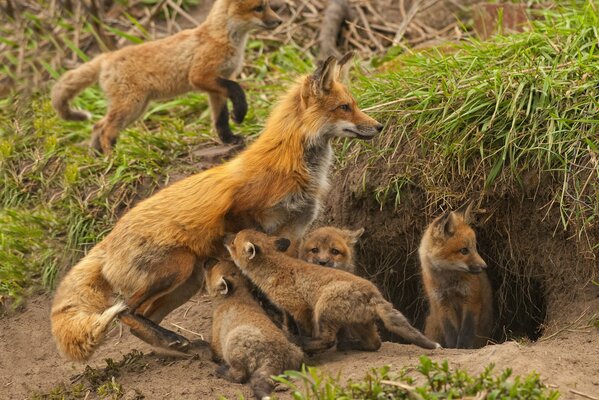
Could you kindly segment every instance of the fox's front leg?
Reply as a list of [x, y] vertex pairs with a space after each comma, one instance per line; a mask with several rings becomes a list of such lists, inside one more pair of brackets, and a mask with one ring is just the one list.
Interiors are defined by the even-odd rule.
[[190, 81], [193, 86], [198, 89], [209, 93], [213, 122], [221, 140], [224, 143], [234, 143], [242, 141], [242, 137], [232, 133], [228, 123], [228, 117], [229, 115], [226, 103], [227, 98], [231, 99], [233, 106], [233, 113], [232, 118], [234, 122], [241, 123], [247, 114], [248, 106], [245, 94], [242, 87], [236, 82], [231, 80], [208, 74], [205, 68], [197, 68], [190, 73]]
[[460, 324], [456, 348], [473, 348], [476, 336], [476, 328], [478, 324], [477, 312], [469, 307], [465, 307]]
[[442, 327], [444, 339], [444, 347], [449, 348], [456, 348], [457, 346], [458, 335], [458, 331], [452, 320], [447, 314], [442, 317]]
[[239, 143], [243, 142], [243, 137], [239, 135], [235, 135], [232, 131], [229, 125], [229, 114], [227, 104], [227, 98], [219, 93], [209, 93], [209, 100], [211, 109], [213, 125], [219, 137], [223, 143]]

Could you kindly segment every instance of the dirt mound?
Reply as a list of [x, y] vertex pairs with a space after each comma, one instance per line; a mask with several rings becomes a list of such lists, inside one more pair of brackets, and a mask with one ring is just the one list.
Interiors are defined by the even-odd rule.
[[[451, 366], [459, 367], [478, 374], [490, 362], [496, 363], [496, 372], [508, 367], [513, 368], [515, 374], [528, 374], [533, 370], [540, 373], [546, 383], [556, 385], [564, 394], [563, 398], [571, 398], [570, 389], [592, 394], [599, 392], [599, 379], [596, 373], [599, 368], [599, 361], [596, 356], [597, 327], [587, 326], [588, 319], [575, 320], [573, 313], [569, 328], [555, 337], [532, 344], [509, 342], [476, 350], [459, 350], [425, 351], [412, 345], [385, 343], [379, 352], [343, 352], [329, 351], [310, 360], [310, 364], [318, 366], [335, 376], [339, 373], [349, 379], [359, 379], [372, 368], [390, 365], [397, 369], [417, 363], [419, 355], [426, 354], [437, 360], [449, 359]], [[116, 327], [88, 364], [93, 368], [106, 368], [105, 358], [110, 358], [117, 362], [126, 355], [131, 362], [119, 369], [113, 367], [114, 381], [122, 386], [123, 399], [145, 398], [149, 400], [166, 398], [187, 399], [215, 399], [222, 395], [234, 400], [240, 393], [251, 399], [251, 393], [247, 386], [230, 383], [216, 377], [214, 373], [216, 365], [210, 361], [207, 353], [203, 352], [188, 358], [174, 357], [157, 352], [133, 336], [125, 329], [121, 335]], [[51, 336], [49, 314], [51, 299], [45, 295], [31, 300], [22, 314], [0, 319], [0, 384], [2, 398], [18, 399], [29, 398], [36, 394], [48, 393], [62, 383], [70, 387], [72, 379], [78, 379], [76, 384], [84, 382], [81, 376], [86, 374], [86, 364], [65, 362], [58, 354]], [[211, 323], [211, 305], [206, 297], [197, 295], [188, 304], [176, 310], [162, 324], [192, 339], [198, 337], [190, 331], [205, 335], [208, 340]], [[588, 296], [594, 296], [594, 300], [584, 303], [584, 309], [599, 309], [598, 290]], [[290, 393], [279, 393], [279, 398], [290, 398]], [[95, 398], [82, 391], [80, 398]], [[135, 349], [142, 351], [143, 355], [130, 354]]]

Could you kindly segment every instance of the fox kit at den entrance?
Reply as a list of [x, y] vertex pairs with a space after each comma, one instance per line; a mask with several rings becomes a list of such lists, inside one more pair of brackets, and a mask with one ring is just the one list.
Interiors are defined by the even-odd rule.
[[217, 370], [217, 374], [235, 383], [244, 383], [248, 380], [257, 399], [261, 399], [270, 394], [274, 386], [271, 376], [280, 374], [287, 370], [298, 370], [301, 366], [304, 356], [300, 348], [289, 342], [285, 335], [269, 318], [251, 292], [250, 284], [235, 265], [229, 261], [221, 261], [206, 271], [206, 288], [213, 302], [212, 339], [211, 345], [215, 361], [223, 363]]
[[229, 116], [226, 101], [230, 99], [233, 106], [233, 122], [242, 123], [248, 108], [244, 92], [240, 85], [232, 80], [242, 68], [248, 33], [254, 29], [273, 29], [282, 22], [270, 7], [268, 0], [216, 0], [205, 22], [194, 29], [185, 30], [171, 36], [146, 43], [130, 46], [111, 52], [102, 54], [72, 71], [67, 72], [55, 85], [52, 92], [52, 104], [61, 117], [68, 120], [84, 120], [89, 118], [87, 113], [70, 109], [69, 103], [80, 91], [98, 81], [108, 100], [107, 115], [93, 126], [91, 147], [106, 154], [111, 151], [120, 131], [133, 122], [144, 112], [149, 101], [173, 97], [192, 90], [208, 92], [213, 124], [223, 143], [242, 142], [242, 137], [233, 134], [228, 123]]
[[425, 231], [419, 249], [424, 288], [429, 302], [430, 312], [426, 320], [425, 335], [448, 348], [471, 348], [484, 346], [491, 335], [493, 323], [493, 307], [492, 290], [488, 277], [484, 270], [488, 267], [478, 253], [475, 233], [470, 226], [472, 211], [472, 203], [465, 210], [449, 211], [434, 220]]
[[317, 353], [332, 347], [341, 328], [350, 326], [357, 339], [337, 345], [339, 350], [349, 349], [375, 351], [379, 349], [381, 342], [376, 327], [375, 321], [381, 318], [386, 328], [420, 347], [432, 349], [440, 346], [427, 338], [409, 323], [406, 318], [389, 303], [372, 283], [345, 271], [320, 266], [287, 256], [284, 252], [290, 244], [289, 239], [270, 237], [254, 230], [243, 230], [233, 238], [229, 237], [227, 247], [234, 262], [241, 270], [276, 306], [290, 314], [309, 338], [305, 339], [302, 348], [309, 353]]
[[[57, 288], [51, 311], [52, 332], [61, 352], [70, 359], [87, 360], [102, 340], [106, 329], [116, 316], [130, 328], [132, 333], [150, 344], [186, 352], [191, 345], [187, 339], [158, 325], [167, 314], [187, 301], [203, 285], [204, 260], [224, 253], [223, 240], [225, 233], [238, 231], [244, 228], [256, 228], [271, 234], [280, 234], [297, 241], [316, 217], [322, 200], [328, 190], [328, 175], [333, 156], [330, 140], [335, 137], [373, 138], [383, 126], [359, 110], [348, 90], [338, 79], [344, 77], [350, 60], [349, 55], [338, 61], [331, 57], [311, 74], [300, 79], [273, 109], [260, 136], [244, 151], [228, 162], [178, 181], [140, 202], [122, 216], [108, 235], [68, 272]], [[123, 300], [115, 301], [116, 294]]]

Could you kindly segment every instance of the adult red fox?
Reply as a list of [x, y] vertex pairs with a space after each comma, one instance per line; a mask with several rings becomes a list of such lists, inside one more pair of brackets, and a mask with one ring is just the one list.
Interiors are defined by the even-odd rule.
[[52, 104], [61, 117], [68, 120], [87, 120], [90, 114], [70, 109], [69, 103], [80, 91], [98, 81], [108, 100], [107, 115], [94, 125], [92, 135], [92, 147], [107, 154], [111, 151], [120, 131], [133, 122], [142, 114], [150, 100], [168, 98], [193, 90], [208, 92], [212, 115], [213, 124], [222, 142], [231, 143], [242, 141], [242, 137], [232, 133], [228, 121], [227, 97], [231, 100], [233, 107], [233, 119], [237, 124], [243, 121], [248, 108], [244, 92], [240, 85], [231, 79], [237, 75], [243, 64], [244, 52], [249, 32], [254, 29], [277, 27], [282, 21], [270, 7], [269, 0], [216, 0], [204, 23], [194, 29], [186, 30], [165, 38], [137, 45], [128, 46], [118, 50], [100, 55], [76, 69], [68, 72], [57, 82], [52, 91]]
[[246, 229], [228, 238], [226, 246], [234, 262], [245, 275], [271, 300], [273, 304], [291, 315], [308, 338], [302, 344], [302, 349], [308, 353], [318, 353], [335, 345], [338, 331], [344, 327], [351, 327], [351, 332], [357, 336], [354, 341], [344, 343], [340, 350], [350, 349], [375, 351], [380, 348], [381, 343], [375, 323], [378, 319], [382, 320], [386, 328], [412, 343], [430, 349], [441, 347], [426, 337], [409, 323], [402, 313], [394, 309], [391, 303], [385, 300], [375, 285], [367, 280], [342, 270], [315, 265], [283, 254], [291, 243], [289, 239], [278, 237], [270, 237], [263, 233], [254, 230]]
[[430, 313], [426, 320], [425, 335], [448, 348], [471, 348], [484, 346], [491, 335], [493, 323], [493, 292], [488, 278], [484, 270], [488, 267], [477, 251], [475, 231], [469, 225], [471, 220], [472, 208], [471, 203], [466, 209], [462, 208], [454, 212], [449, 211], [434, 220], [425, 231], [419, 248], [424, 288], [429, 301]]
[[269, 318], [251, 292], [250, 284], [232, 261], [221, 261], [206, 271], [206, 286], [213, 303], [212, 336], [211, 346], [214, 360], [221, 363], [216, 373], [228, 380], [238, 383], [249, 382], [257, 399], [263, 399], [271, 393], [275, 385], [270, 376], [282, 374], [286, 370], [299, 370], [305, 356], [300, 348], [289, 341], [285, 335]]
[[60, 351], [71, 359], [86, 360], [101, 340], [110, 321], [118, 315], [134, 334], [150, 344], [185, 351], [191, 346], [187, 339], [158, 325], [164, 316], [188, 300], [203, 284], [203, 264], [208, 258], [218, 256], [226, 251], [223, 246], [223, 234], [249, 227], [299, 240], [316, 216], [322, 200], [328, 189], [328, 176], [333, 154], [330, 140], [334, 137], [354, 137], [368, 140], [382, 130], [382, 125], [362, 112], [347, 89], [339, 80], [347, 74], [350, 56], [346, 55], [338, 62], [333, 56], [316, 69], [314, 73], [301, 79], [274, 108], [260, 137], [243, 152], [229, 162], [174, 183], [138, 204], [122, 216], [110, 233], [70, 270], [57, 289], [51, 312], [52, 330]]

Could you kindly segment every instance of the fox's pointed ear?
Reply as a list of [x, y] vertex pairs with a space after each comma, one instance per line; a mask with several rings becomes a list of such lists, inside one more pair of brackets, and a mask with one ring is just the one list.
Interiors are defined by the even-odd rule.
[[352, 65], [351, 61], [354, 56], [354, 51], [350, 51], [344, 55], [338, 62], [337, 81], [345, 83], [349, 82], [349, 71]]
[[232, 290], [232, 285], [222, 276], [221, 276], [216, 286], [215, 291], [222, 295], [224, 295], [228, 294], [229, 290]]
[[474, 206], [474, 202], [470, 200], [470, 202], [464, 204], [459, 208], [456, 211], [456, 213], [461, 214], [463, 217], [465, 223], [470, 225], [470, 224], [474, 222], [474, 214], [473, 210]]
[[439, 234], [443, 237], [450, 236], [454, 235], [456, 222], [455, 219], [456, 217], [454, 212], [450, 211], [446, 211], [439, 219], [434, 222], [434, 226]]
[[346, 231], [348, 240], [351, 245], [355, 245], [364, 232], [364, 228], [360, 228], [360, 229], [352, 231]]
[[334, 56], [330, 56], [320, 65], [314, 73], [312, 77], [314, 85], [313, 89], [317, 94], [321, 94], [330, 91], [335, 80], [337, 60]]
[[252, 259], [255, 257], [259, 250], [259, 247], [248, 241], [244, 245], [244, 252], [248, 255], [248, 259]]
[[277, 251], [281, 252], [285, 252], [290, 247], [291, 243], [291, 241], [289, 239], [285, 238], [277, 238], [279, 239], [275, 240], [275, 246]]

